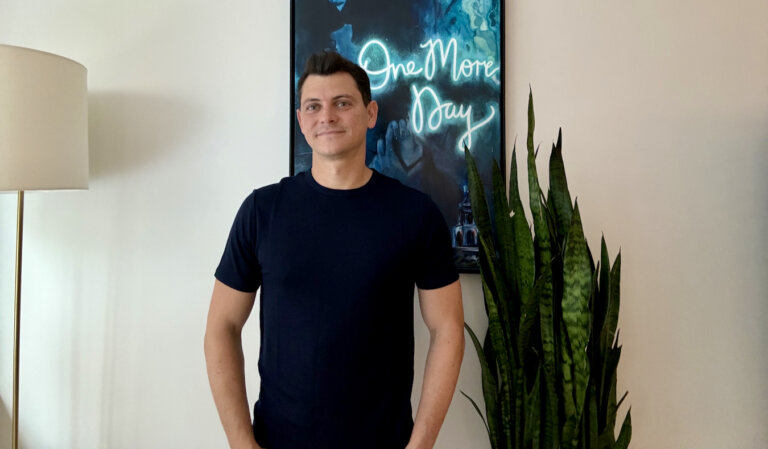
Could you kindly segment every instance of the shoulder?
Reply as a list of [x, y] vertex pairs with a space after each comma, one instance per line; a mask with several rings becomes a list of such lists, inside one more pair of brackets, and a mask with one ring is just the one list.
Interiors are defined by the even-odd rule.
[[444, 228], [447, 229], [447, 224], [442, 212], [431, 196], [415, 188], [406, 185], [396, 179], [381, 174], [382, 191], [388, 192], [383, 196], [388, 207], [382, 207], [390, 217], [396, 217], [404, 222], [408, 223], [408, 230], [414, 233], [415, 238], [421, 241], [430, 240], [430, 236]]
[[273, 204], [281, 194], [283, 192], [287, 190], [295, 189], [299, 181], [300, 173], [299, 174], [284, 177], [278, 182], [262, 186], [255, 189], [246, 197], [244, 204], [246, 203], [255, 208], [261, 208]]
[[283, 177], [279, 182], [262, 186], [251, 191], [242, 202], [236, 215], [235, 220], [235, 227], [242, 230], [246, 234], [256, 232], [260, 234], [268, 228], [269, 221], [275, 206], [283, 195], [282, 192], [286, 189], [290, 189], [292, 184], [296, 182], [296, 176]]
[[423, 210], [427, 208], [437, 207], [436, 206], [430, 195], [403, 183], [397, 179], [378, 173], [381, 182], [382, 190], [385, 191], [401, 204], [417, 208], [419, 210]]

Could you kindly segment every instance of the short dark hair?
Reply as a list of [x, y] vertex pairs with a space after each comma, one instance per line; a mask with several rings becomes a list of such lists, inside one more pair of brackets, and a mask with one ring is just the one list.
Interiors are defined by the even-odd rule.
[[370, 81], [364, 69], [337, 53], [332, 51], [323, 51], [311, 55], [307, 60], [304, 72], [299, 79], [297, 89], [297, 97], [299, 104], [301, 100], [301, 93], [303, 85], [309, 75], [318, 75], [325, 76], [340, 72], [346, 72], [353, 78], [362, 96], [363, 102], [366, 106], [371, 102], [371, 96]]

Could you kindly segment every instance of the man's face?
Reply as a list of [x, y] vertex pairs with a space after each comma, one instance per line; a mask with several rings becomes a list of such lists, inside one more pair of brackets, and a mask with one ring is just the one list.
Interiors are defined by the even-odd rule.
[[367, 106], [363, 104], [362, 96], [352, 76], [345, 72], [338, 72], [330, 75], [311, 75], [306, 78], [301, 91], [300, 106], [297, 113], [300, 128], [313, 152], [313, 156], [334, 160], [352, 157], [358, 152], [365, 152], [366, 130], [375, 126], [378, 108], [375, 101], [370, 101]]

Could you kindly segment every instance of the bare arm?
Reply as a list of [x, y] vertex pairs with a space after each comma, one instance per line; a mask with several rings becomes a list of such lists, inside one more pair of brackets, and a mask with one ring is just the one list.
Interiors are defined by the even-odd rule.
[[432, 449], [452, 399], [464, 353], [463, 308], [459, 280], [442, 288], [430, 290], [418, 290], [422, 316], [430, 332], [430, 343], [426, 363], [423, 386], [412, 433], [407, 449]]
[[216, 280], [214, 286], [207, 322], [204, 345], [208, 376], [215, 404], [231, 449], [260, 449], [253, 436], [248, 403], [246, 394], [241, 331], [252, 309], [255, 299], [255, 292], [248, 293], [235, 290]]

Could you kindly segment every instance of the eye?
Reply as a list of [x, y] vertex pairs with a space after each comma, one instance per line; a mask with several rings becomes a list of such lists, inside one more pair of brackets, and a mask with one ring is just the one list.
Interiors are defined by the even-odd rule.
[[345, 100], [342, 100], [337, 102], [337, 106], [341, 108], [349, 106], [350, 104], [349, 102]]
[[314, 111], [317, 109], [317, 105], [313, 103], [312, 103], [305, 105], [305, 111], [312, 112], [310, 111]]

